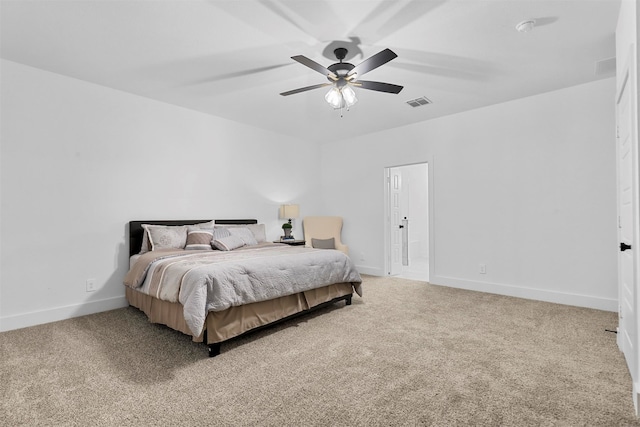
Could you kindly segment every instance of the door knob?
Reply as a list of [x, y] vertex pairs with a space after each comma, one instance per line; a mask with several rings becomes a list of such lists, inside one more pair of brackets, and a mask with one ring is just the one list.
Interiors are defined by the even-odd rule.
[[625, 251], [629, 249], [631, 249], [631, 245], [629, 245], [625, 243], [620, 243], [620, 251]]
[[404, 228], [404, 225], [399, 225], [399, 227], [400, 229]]

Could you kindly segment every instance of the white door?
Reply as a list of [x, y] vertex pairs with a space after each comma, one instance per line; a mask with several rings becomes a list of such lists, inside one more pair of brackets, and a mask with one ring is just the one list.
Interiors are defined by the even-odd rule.
[[634, 402], [637, 412], [637, 401], [638, 367], [638, 329], [637, 296], [638, 290], [637, 273], [639, 249], [638, 244], [636, 222], [638, 215], [638, 184], [637, 137], [634, 124], [635, 112], [635, 106], [632, 96], [635, 90], [633, 67], [635, 62], [633, 52], [629, 58], [626, 69], [622, 70], [616, 105], [617, 127], [617, 169], [618, 181], [619, 249], [618, 264], [619, 268], [618, 287], [619, 313], [618, 344], [625, 357], [634, 385]]
[[419, 163], [395, 167], [385, 168], [386, 181], [385, 186], [386, 217], [385, 232], [385, 270], [387, 274], [414, 280], [429, 281], [429, 251], [430, 241], [429, 226], [430, 216], [429, 212], [428, 163]]
[[402, 271], [402, 248], [403, 244], [402, 237], [402, 230], [400, 227], [402, 223], [402, 208], [401, 204], [402, 182], [402, 172], [400, 167], [389, 168], [388, 179], [389, 193], [389, 220], [390, 246], [389, 275], [399, 275]]

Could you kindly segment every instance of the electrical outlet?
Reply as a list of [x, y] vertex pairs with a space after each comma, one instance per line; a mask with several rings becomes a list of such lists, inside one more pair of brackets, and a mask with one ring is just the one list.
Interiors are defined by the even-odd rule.
[[479, 273], [482, 274], [486, 274], [486, 264], [482, 263], [480, 264], [479, 265]]
[[96, 283], [96, 279], [87, 279], [86, 284], [86, 292], [92, 292], [96, 291], [97, 287]]

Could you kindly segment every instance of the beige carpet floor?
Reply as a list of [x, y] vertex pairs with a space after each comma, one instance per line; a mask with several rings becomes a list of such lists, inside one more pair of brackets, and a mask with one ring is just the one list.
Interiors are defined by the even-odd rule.
[[8, 426], [118, 426], [139, 425], [162, 426], [421, 426], [477, 425], [498, 426], [640, 426], [633, 414], [630, 376], [616, 344], [616, 335], [604, 329], [615, 329], [618, 317], [613, 313], [440, 287], [409, 280], [364, 276], [364, 298], [355, 297], [351, 307], [341, 303], [225, 344], [219, 357], [208, 358], [205, 346], [165, 327], [150, 324], [136, 308], [127, 308], [0, 334], [0, 424]]

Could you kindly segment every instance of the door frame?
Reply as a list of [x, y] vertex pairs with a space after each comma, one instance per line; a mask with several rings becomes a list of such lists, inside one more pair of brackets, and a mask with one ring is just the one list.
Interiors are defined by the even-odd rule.
[[436, 275], [436, 267], [435, 262], [436, 258], [435, 235], [435, 204], [434, 181], [435, 161], [433, 156], [429, 156], [427, 160], [409, 163], [388, 165], [383, 168], [384, 206], [384, 215], [383, 219], [384, 227], [384, 276], [389, 275], [391, 268], [391, 236], [390, 213], [390, 193], [389, 170], [392, 168], [415, 165], [416, 164], [427, 164], [428, 180], [427, 184], [428, 198], [428, 213], [429, 217], [428, 224], [429, 280]]

